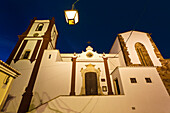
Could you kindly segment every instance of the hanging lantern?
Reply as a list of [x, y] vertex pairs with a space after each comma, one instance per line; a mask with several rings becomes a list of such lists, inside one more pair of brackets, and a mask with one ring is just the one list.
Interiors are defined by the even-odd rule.
[[72, 4], [72, 9], [70, 10], [66, 10], [64, 11], [65, 13], [66, 22], [70, 25], [74, 25], [78, 23], [79, 21], [78, 10], [76, 10], [75, 11], [74, 6], [79, 0], [78, 0]]
[[64, 11], [65, 13], [66, 22], [70, 25], [74, 25], [78, 23], [79, 21], [78, 11], [76, 10], [66, 10]]

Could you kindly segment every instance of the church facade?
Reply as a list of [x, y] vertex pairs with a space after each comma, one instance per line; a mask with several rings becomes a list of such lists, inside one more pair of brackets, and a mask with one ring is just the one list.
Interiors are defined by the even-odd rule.
[[13, 84], [9, 95], [11, 99], [6, 101], [6, 104], [3, 109], [4, 112], [18, 112], [22, 113], [27, 111], [33, 113], [51, 113], [55, 112], [72, 113], [130, 113], [134, 112], [139, 113], [170, 113], [170, 82], [170, 64], [168, 60], [164, 59], [152, 39], [149, 33], [147, 33], [136, 31], [131, 31], [118, 34], [109, 54], [101, 53], [97, 53], [90, 45], [81, 53], [60, 53], [60, 50], [56, 49], [58, 34], [55, 24], [54, 17], [50, 20], [37, 20], [35, 17], [31, 22], [27, 30], [21, 35], [19, 35], [19, 39], [11, 54], [6, 62], [8, 64], [21, 72], [21, 76], [16, 79]]

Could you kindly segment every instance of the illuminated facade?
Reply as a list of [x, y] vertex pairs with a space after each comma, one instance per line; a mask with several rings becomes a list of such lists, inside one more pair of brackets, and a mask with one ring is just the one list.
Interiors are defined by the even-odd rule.
[[[60, 53], [58, 49], [55, 49], [58, 36], [58, 33], [54, 21], [54, 17], [50, 20], [37, 20], [34, 18], [28, 28], [23, 34], [19, 36], [19, 40], [7, 61], [8, 64], [17, 69], [22, 73], [22, 76], [18, 79], [14, 81], [10, 94], [15, 97], [4, 107], [6, 112], [13, 112], [22, 111], [23, 109], [27, 105], [29, 105], [29, 111], [33, 113], [44, 113], [61, 112], [68, 113], [66, 112], [97, 113], [129, 113], [133, 112], [140, 113], [170, 113], [170, 108], [169, 83], [164, 80], [164, 84], [161, 79], [163, 74], [168, 82], [170, 74], [165, 75], [162, 67], [166, 68], [166, 72], [169, 73], [170, 65], [166, 63], [166, 67], [165, 62], [170, 62], [163, 58], [148, 33], [136, 31], [131, 31], [118, 34], [118, 35], [111, 49], [109, 54], [102, 53], [98, 53], [89, 46], [81, 53]], [[30, 98], [31, 102], [28, 102]], [[129, 35], [131, 35], [129, 39]]]

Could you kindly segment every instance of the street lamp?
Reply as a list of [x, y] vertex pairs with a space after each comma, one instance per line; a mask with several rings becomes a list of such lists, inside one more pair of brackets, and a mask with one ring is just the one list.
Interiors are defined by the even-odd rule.
[[64, 11], [65, 13], [66, 22], [70, 25], [74, 25], [78, 23], [79, 21], [79, 19], [78, 10], [75, 10], [74, 8], [74, 4], [78, 2], [80, 0], [78, 0], [72, 5], [72, 9], [70, 10], [66, 10]]

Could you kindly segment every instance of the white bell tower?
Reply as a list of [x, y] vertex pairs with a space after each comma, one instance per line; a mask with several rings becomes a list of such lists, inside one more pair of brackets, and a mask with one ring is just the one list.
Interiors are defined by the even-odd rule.
[[50, 20], [36, 20], [36, 18], [34, 18], [31, 22], [28, 28], [23, 34], [18, 36], [19, 38], [19, 40], [16, 45], [10, 56], [6, 62], [6, 63], [11, 64], [12, 60], [15, 64], [18, 60], [30, 60], [31, 63], [36, 60], [43, 42], [47, 42], [48, 43], [45, 49], [55, 49], [58, 36], [58, 33], [55, 25], [54, 18], [53, 18]]

